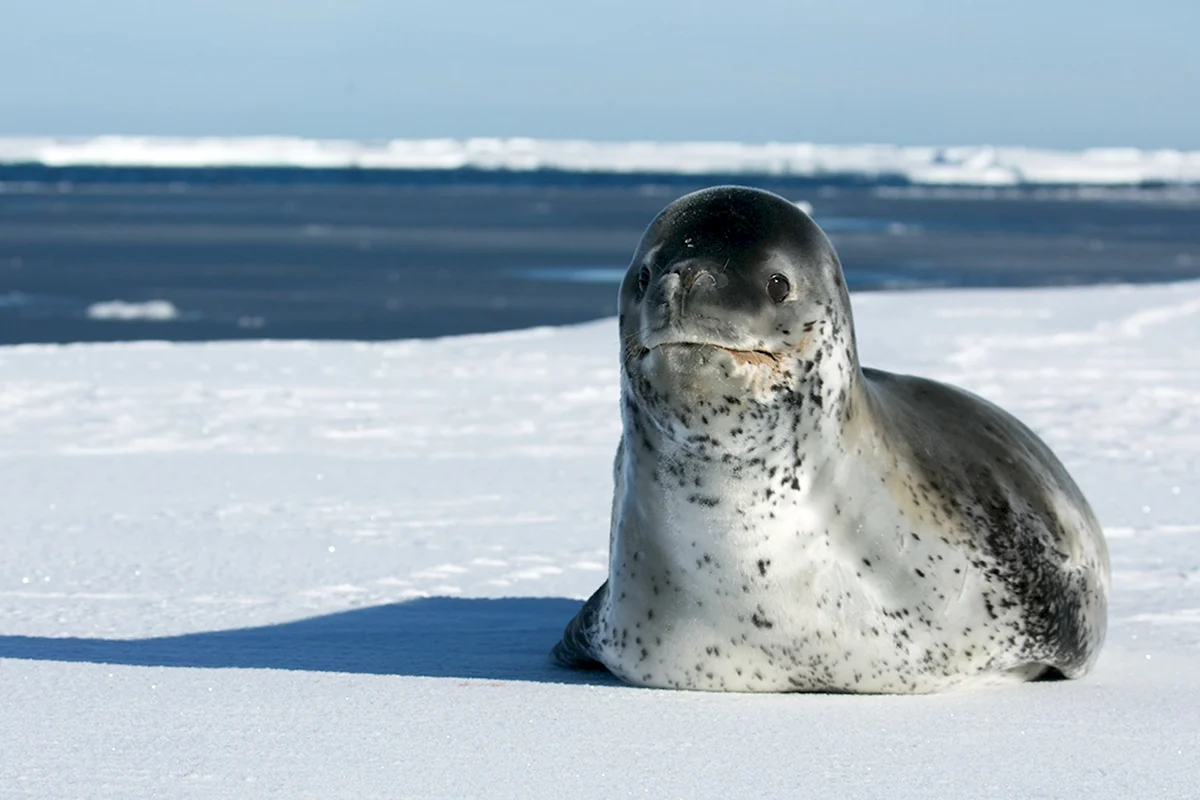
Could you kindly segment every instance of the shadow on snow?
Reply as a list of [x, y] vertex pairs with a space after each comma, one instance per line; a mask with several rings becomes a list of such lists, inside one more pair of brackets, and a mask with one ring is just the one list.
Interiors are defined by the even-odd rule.
[[529, 598], [469, 599], [435, 597], [353, 610], [281, 624], [135, 640], [14, 636], [0, 636], [0, 658], [169, 667], [266, 669], [570, 683], [617, 682], [604, 672], [579, 672], [557, 667], [548, 660], [549, 650], [559, 639], [566, 624], [580, 608], [581, 602], [564, 598]]

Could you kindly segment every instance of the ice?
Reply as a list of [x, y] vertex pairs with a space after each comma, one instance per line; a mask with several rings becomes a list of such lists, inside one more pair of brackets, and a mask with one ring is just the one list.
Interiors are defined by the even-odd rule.
[[828, 145], [808, 143], [670, 142], [615, 142], [518, 138], [503, 139], [487, 138], [372, 141], [320, 140], [286, 137], [198, 138], [102, 136], [90, 138], [0, 138], [0, 163], [33, 163], [60, 167], [74, 165], [164, 167], [278, 166], [283, 167], [449, 170], [465, 168], [522, 171], [547, 169], [590, 172], [694, 174], [759, 174], [795, 176], [849, 175], [866, 178], [901, 177], [917, 184], [998, 187], [1024, 185], [1125, 186], [1145, 183], [1200, 184], [1200, 151], [1113, 148], [1072, 151], [1014, 147], [970, 146]]
[[283, 798], [948, 797], [1195, 797], [1200, 790], [1200, 282], [1157, 286], [855, 294], [854, 310], [864, 364], [954, 381], [1009, 408], [1046, 438], [1081, 484], [1109, 534], [1113, 568], [1109, 638], [1095, 673], [1083, 680], [917, 697], [709, 695], [628, 688], [606, 676], [556, 670], [545, 658], [567, 620], [602, 579], [607, 550], [612, 452], [619, 434], [616, 322], [437, 340], [372, 343], [250, 342], [207, 344], [26, 345], [0, 349], [0, 788], [3, 798]]
[[94, 303], [87, 308], [86, 313], [90, 319], [99, 320], [131, 321], [136, 320], [159, 321], [169, 321], [179, 317], [179, 312], [171, 302], [164, 300], [156, 300], [141, 302], [129, 302], [117, 300]]

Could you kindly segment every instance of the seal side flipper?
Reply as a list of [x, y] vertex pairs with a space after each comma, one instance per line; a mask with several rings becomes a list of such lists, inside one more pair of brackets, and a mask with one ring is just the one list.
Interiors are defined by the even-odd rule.
[[597, 626], [597, 620], [608, 590], [606, 581], [591, 597], [566, 627], [562, 639], [552, 650], [550, 654], [551, 660], [561, 666], [574, 669], [606, 669], [595, 657], [591, 647], [591, 636]]

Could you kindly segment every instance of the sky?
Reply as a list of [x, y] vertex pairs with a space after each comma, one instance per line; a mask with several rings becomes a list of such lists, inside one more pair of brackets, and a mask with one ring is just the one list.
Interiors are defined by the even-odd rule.
[[1009, 0], [1005, 2], [866, 0], [767, 0], [667, 2], [628, 0], [580, 4], [551, 0], [403, 0], [5, 0], [0, 38], [0, 135], [289, 135], [362, 139], [495, 136], [603, 139], [810, 141], [823, 143], [998, 144], [1056, 147], [1125, 146], [1200, 149], [1200, 4], [1192, 0]]

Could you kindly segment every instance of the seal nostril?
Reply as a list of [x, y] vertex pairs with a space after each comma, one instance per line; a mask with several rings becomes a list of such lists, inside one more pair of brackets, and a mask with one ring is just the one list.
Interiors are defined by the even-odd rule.
[[684, 292], [690, 292], [695, 288], [706, 285], [710, 288], [715, 288], [717, 284], [716, 279], [710, 271], [691, 258], [671, 265], [667, 270], [668, 275], [676, 275]]
[[644, 292], [648, 287], [650, 280], [650, 271], [647, 266], [643, 266], [639, 272], [638, 281], [638, 287], [640, 292]]

